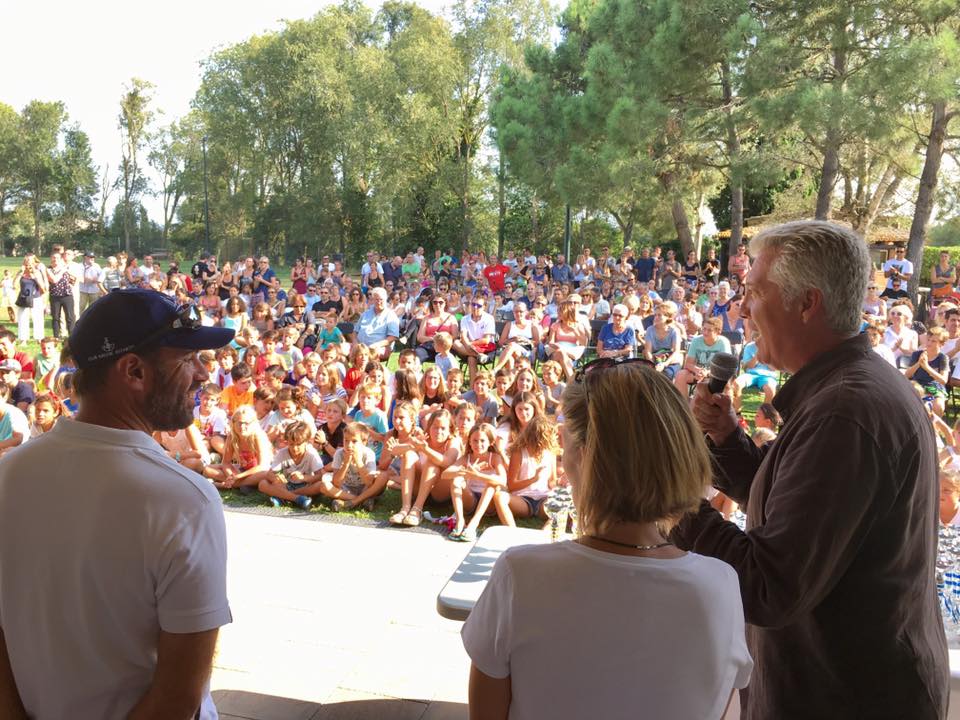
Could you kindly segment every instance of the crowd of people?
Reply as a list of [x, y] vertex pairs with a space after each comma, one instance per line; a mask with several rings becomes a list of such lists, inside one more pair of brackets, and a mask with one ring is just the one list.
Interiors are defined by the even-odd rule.
[[[774, 227], [738, 250], [723, 268], [711, 250], [703, 260], [648, 248], [567, 259], [509, 253], [507, 257], [415, 253], [383, 260], [371, 252], [356, 279], [329, 258], [297, 261], [284, 283], [264, 256], [222, 265], [206, 254], [186, 273], [111, 258], [115, 294], [98, 266], [93, 301], [66, 343], [41, 335], [40, 352], [30, 359], [11, 331], [0, 331], [0, 429], [0, 453], [40, 435], [0, 464], [4, 529], [43, 549], [44, 564], [5, 560], [24, 579], [3, 584], [5, 612], [52, 614], [33, 605], [41, 584], [58, 581], [51, 601], [70, 596], [75, 572], [47, 572], [84, 559], [20, 512], [13, 500], [42, 495], [25, 468], [81, 454], [94, 494], [57, 482], [86, 506], [112, 493], [148, 513], [121, 512], [123, 534], [150, 550], [110, 554], [97, 570], [141, 589], [123, 593], [159, 633], [156, 678], [183, 657], [198, 658], [178, 697], [137, 684], [140, 707], [179, 704], [178, 716], [210, 717], [206, 681], [219, 627], [231, 619], [225, 596], [225, 529], [217, 490], [259, 493], [272, 504], [372, 510], [388, 487], [400, 493], [394, 526], [419, 526], [430, 501], [452, 508], [451, 540], [472, 541], [487, 513], [508, 525], [543, 513], [549, 491], [570, 484], [580, 525], [575, 541], [510, 549], [501, 556], [462, 633], [471, 664], [470, 712], [485, 716], [628, 717], [641, 703], [663, 717], [719, 717], [739, 687], [744, 718], [881, 716], [943, 718], [947, 707], [949, 667], [935, 584], [936, 523], [959, 523], [958, 443], [942, 416], [960, 329], [960, 308], [941, 292], [925, 327], [914, 324], [911, 300], [889, 292], [908, 275], [907, 266], [886, 264], [882, 294], [863, 239], [831, 223], [808, 221]], [[73, 322], [75, 268], [64, 250], [47, 266], [29, 257], [13, 283], [25, 334], [48, 307]], [[0, 675], [27, 677], [34, 648], [28, 633], [4, 638]], [[719, 393], [702, 381], [714, 356], [737, 354], [741, 372]], [[40, 705], [59, 717], [62, 698], [18, 679], [20, 717]], [[749, 388], [764, 395], [751, 429], [738, 411]], [[72, 538], [88, 538], [93, 512], [63, 517]], [[71, 628], [89, 635], [88, 603], [72, 602]], [[557, 687], [552, 679], [572, 668], [585, 684]], [[745, 530], [727, 520], [738, 502], [746, 509]], [[51, 632], [43, 657], [60, 657]], [[71, 643], [85, 659], [89, 644]]]
[[[613, 358], [644, 357], [686, 394], [704, 377], [714, 354], [733, 351], [741, 360], [741, 372], [729, 388], [739, 411], [744, 390], [753, 389], [764, 395], [752, 431], [758, 445], [775, 439], [781, 420], [772, 403], [781, 374], [757, 360], [757, 335], [740, 312], [744, 279], [752, 262], [743, 244], [723, 268], [712, 248], [700, 259], [692, 252], [680, 263], [673, 250], [626, 248], [616, 257], [606, 247], [596, 256], [586, 247], [571, 265], [564, 257], [509, 251], [503, 259], [480, 252], [456, 258], [439, 250], [428, 260], [421, 247], [401, 258], [368, 253], [358, 276], [345, 271], [340, 260], [297, 258], [284, 283], [264, 255], [221, 264], [207, 253], [185, 273], [175, 262], [163, 271], [152, 257], [109, 256], [102, 267], [94, 255], [54, 246], [48, 264], [29, 254], [16, 274], [4, 273], [2, 298], [17, 332], [0, 331], [0, 390], [7, 398], [0, 421], [0, 453], [46, 431], [77, 409], [70, 385], [71, 357], [61, 340], [83, 310], [104, 293], [123, 287], [148, 287], [196, 308], [204, 325], [234, 329], [233, 343], [202, 355], [210, 379], [198, 395], [195, 427], [155, 438], [182, 464], [210, 478], [219, 488], [261, 492], [275, 504], [292, 503], [304, 509], [322, 498], [335, 510], [361, 506], [370, 511], [385, 488], [401, 490], [402, 504], [390, 521], [398, 525], [419, 525], [427, 501], [452, 503], [456, 520], [452, 538], [472, 539], [483, 514], [496, 512], [501, 522], [512, 525], [517, 517], [543, 516], [543, 500], [564, 474], [557, 462], [561, 393], [586, 355]], [[953, 293], [957, 276], [945, 252], [932, 273], [934, 306], [926, 326], [913, 321], [915, 306], [902, 286], [914, 272], [900, 247], [881, 269], [886, 283], [870, 282], [863, 306], [863, 329], [879, 354], [904, 372], [927, 404], [941, 443], [945, 482], [944, 518], [960, 523], [960, 435], [942, 419], [950, 386], [960, 383], [960, 298]], [[40, 352], [29, 358], [16, 345], [32, 339], [40, 342]], [[718, 493], [715, 503], [729, 516], [736, 506]], [[43, 333], [45, 312], [53, 316], [53, 336]]]
[[[516, 518], [544, 517], [544, 498], [564, 478], [559, 456], [560, 395], [587, 354], [611, 358], [644, 357], [684, 392], [702, 378], [713, 354], [736, 347], [751, 353], [749, 324], [739, 315], [741, 282], [750, 265], [745, 246], [723, 269], [714, 252], [679, 263], [671, 250], [627, 248], [616, 258], [605, 248], [596, 258], [587, 247], [571, 266], [563, 257], [510, 252], [502, 259], [479, 252], [457, 259], [439, 250], [430, 261], [419, 248], [403, 257], [384, 258], [369, 252], [357, 278], [329, 257], [297, 259], [283, 283], [267, 257], [245, 257], [223, 265], [207, 253], [185, 273], [174, 263], [163, 271], [152, 257], [109, 256], [101, 267], [94, 255], [54, 246], [48, 263], [25, 255], [20, 272], [4, 277], [3, 298], [18, 333], [0, 332], [0, 389], [8, 398], [0, 425], [0, 453], [46, 431], [76, 411], [70, 351], [62, 339], [82, 312], [97, 298], [117, 288], [148, 287], [194, 309], [203, 325], [233, 329], [236, 338], [224, 348], [200, 354], [209, 378], [196, 397], [195, 425], [182, 431], [157, 433], [155, 438], [177, 462], [209, 478], [218, 488], [261, 493], [277, 506], [289, 502], [305, 510], [321, 499], [333, 510], [360, 507], [371, 510], [386, 487], [400, 490], [401, 507], [389, 520], [404, 527], [420, 524], [427, 501], [451, 504], [455, 518], [452, 539], [472, 540], [484, 513], [496, 513], [502, 523], [514, 524]], [[777, 374], [747, 364], [737, 387], [760, 386], [771, 398]], [[15, 345], [37, 340], [41, 351], [30, 358]], [[47, 312], [53, 317], [53, 336], [43, 334]]]

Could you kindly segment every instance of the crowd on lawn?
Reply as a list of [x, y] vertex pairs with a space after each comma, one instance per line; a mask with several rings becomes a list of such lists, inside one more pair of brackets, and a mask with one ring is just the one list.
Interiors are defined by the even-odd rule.
[[[401, 258], [368, 253], [358, 279], [329, 257], [296, 259], [285, 286], [265, 256], [221, 264], [207, 253], [186, 272], [174, 263], [163, 271], [152, 257], [110, 256], [101, 267], [94, 255], [54, 246], [48, 265], [28, 254], [17, 274], [3, 273], [2, 302], [18, 333], [0, 330], [0, 390], [6, 398], [0, 423], [0, 453], [42, 433], [76, 410], [71, 384], [72, 360], [61, 336], [96, 298], [118, 287], [148, 287], [194, 307], [204, 325], [230, 327], [237, 333], [230, 346], [200, 354], [210, 379], [198, 392], [194, 426], [155, 437], [176, 461], [209, 478], [218, 488], [263, 493], [276, 505], [289, 502], [305, 509], [321, 498], [335, 510], [358, 506], [370, 511], [386, 487], [400, 489], [401, 509], [389, 519], [395, 525], [418, 526], [427, 501], [452, 503], [456, 520], [452, 538], [471, 540], [484, 514], [492, 511], [508, 526], [517, 518], [545, 517], [543, 504], [551, 488], [565, 481], [558, 459], [561, 391], [589, 357], [645, 357], [686, 395], [703, 377], [717, 352], [738, 354], [742, 370], [730, 387], [737, 409], [748, 387], [763, 393], [752, 438], [759, 446], [775, 438], [781, 421], [772, 403], [781, 374], [757, 361], [757, 338], [740, 311], [744, 281], [752, 262], [743, 244], [723, 268], [712, 248], [702, 260], [692, 252], [681, 262], [672, 250], [625, 248], [618, 256], [585, 248], [572, 265], [561, 255], [469, 253], [459, 259], [438, 250], [430, 260], [421, 247]], [[942, 419], [949, 387], [960, 379], [960, 298], [952, 294], [958, 274], [945, 257], [934, 271], [934, 307], [926, 327], [912, 321], [915, 309], [904, 288], [914, 270], [901, 249], [883, 266], [886, 288], [871, 282], [863, 307], [863, 328], [880, 354], [902, 370], [925, 399], [941, 444], [944, 522], [960, 522], [960, 435]], [[32, 338], [40, 343], [40, 352], [30, 358], [16, 345]], [[712, 502], [728, 516], [736, 506], [718, 493]], [[44, 336], [45, 312], [52, 314], [53, 336]]]

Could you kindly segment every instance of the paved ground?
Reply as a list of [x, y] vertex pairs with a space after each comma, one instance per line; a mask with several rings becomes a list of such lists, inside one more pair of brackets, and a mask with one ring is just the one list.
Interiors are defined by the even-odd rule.
[[442, 619], [435, 610], [436, 595], [469, 549], [468, 545], [448, 542], [438, 535], [227, 512], [230, 554], [229, 591], [235, 622], [223, 629], [211, 687], [222, 717], [254, 720], [391, 718], [417, 720], [466, 719], [466, 686], [469, 663], [459, 639], [460, 623]]
[[[459, 639], [461, 623], [442, 619], [436, 612], [436, 596], [471, 546], [449, 542], [438, 534], [354, 526], [235, 512], [226, 513], [230, 553], [228, 584], [234, 622], [222, 629], [211, 687], [223, 720], [467, 720], [466, 694], [469, 662]], [[740, 713], [734, 707], [724, 720], [736, 720]]]

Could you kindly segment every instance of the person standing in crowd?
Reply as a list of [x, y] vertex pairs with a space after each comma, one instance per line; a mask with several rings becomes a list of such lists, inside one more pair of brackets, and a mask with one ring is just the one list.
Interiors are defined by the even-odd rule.
[[705, 282], [712, 282], [715, 286], [719, 281], [721, 270], [721, 265], [720, 261], [716, 256], [716, 251], [713, 247], [707, 249], [707, 258], [701, 264], [701, 275]]
[[65, 317], [66, 330], [68, 334], [72, 330], [75, 320], [75, 312], [73, 288], [78, 279], [70, 271], [67, 265], [62, 252], [55, 247], [51, 257], [51, 263], [46, 272], [49, 285], [50, 306], [53, 334], [58, 341], [61, 337], [61, 331], [62, 323]]
[[950, 672], [936, 585], [938, 484], [935, 440], [925, 408], [904, 377], [871, 350], [869, 339], [860, 334], [861, 306], [872, 267], [865, 241], [845, 228], [823, 221], [802, 221], [771, 228], [751, 241], [756, 261], [749, 272], [742, 312], [758, 331], [758, 361], [792, 374], [772, 402], [785, 421], [777, 440], [758, 449], [739, 425], [728, 394], [711, 394], [705, 382], [697, 387], [692, 409], [708, 438], [715, 463], [714, 486], [747, 509], [747, 531], [727, 521], [706, 502], [680, 522], [671, 537], [679, 547], [727, 561], [738, 573], [748, 627], [746, 639], [757, 666], [741, 707], [743, 720], [872, 717], [941, 720], [946, 717]]
[[914, 267], [912, 262], [906, 258], [906, 247], [902, 246], [897, 246], [895, 250], [895, 256], [885, 261], [882, 267], [884, 275], [887, 279], [887, 289], [894, 289], [894, 280], [901, 280], [901, 287], [905, 290], [914, 273]]
[[[90, 306], [69, 337], [77, 368], [73, 385], [82, 402], [74, 421], [62, 423], [0, 460], [0, 707], [5, 718], [197, 718], [211, 720], [217, 716], [209, 694], [209, 679], [219, 627], [232, 620], [226, 594], [226, 537], [222, 505], [211, 484], [172, 460], [150, 433], [182, 429], [191, 424], [195, 393], [207, 376], [196, 351], [220, 347], [232, 338], [232, 331], [202, 327], [195, 309], [178, 307], [164, 295], [148, 290], [133, 289], [111, 293]], [[42, 515], [22, 512], [25, 506], [46, 508]]]
[[730, 256], [728, 263], [728, 277], [736, 277], [741, 285], [750, 269], [751, 262], [746, 243], [741, 243], [738, 247], [736, 253]]
[[107, 292], [103, 284], [103, 272], [95, 260], [96, 254], [89, 250], [84, 253], [84, 258], [79, 288], [80, 293], [79, 314], [84, 312], [94, 301]]
[[18, 330], [18, 340], [22, 342], [29, 341], [31, 334], [31, 323], [33, 332], [33, 340], [39, 342], [44, 336], [44, 297], [47, 291], [46, 269], [37, 259], [33, 253], [29, 253], [24, 256], [21, 269], [17, 273], [14, 279], [14, 286], [18, 293], [15, 301]]
[[491, 293], [499, 293], [504, 291], [506, 284], [506, 279], [510, 272], [510, 268], [499, 262], [496, 255], [491, 255], [489, 262], [481, 272], [486, 280]]

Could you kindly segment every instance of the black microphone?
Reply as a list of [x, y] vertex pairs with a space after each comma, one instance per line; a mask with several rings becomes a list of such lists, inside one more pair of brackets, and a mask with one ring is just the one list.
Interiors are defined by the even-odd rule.
[[739, 361], [737, 357], [729, 353], [719, 352], [712, 356], [708, 369], [709, 380], [708, 385], [708, 389], [713, 395], [722, 392], [730, 380], [736, 375], [739, 368]]

